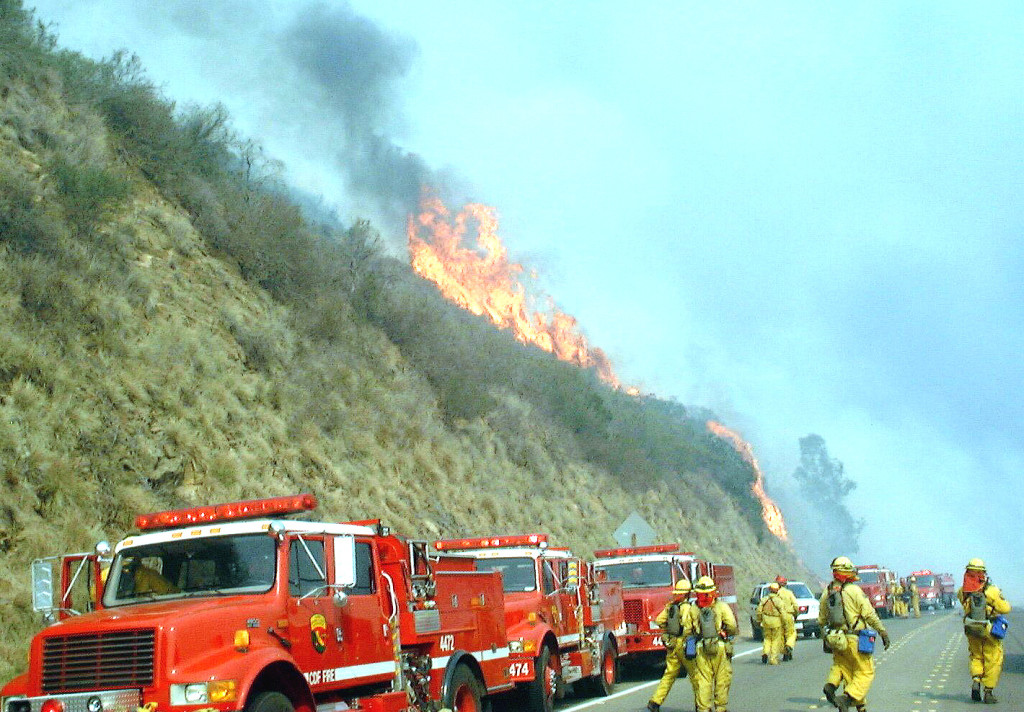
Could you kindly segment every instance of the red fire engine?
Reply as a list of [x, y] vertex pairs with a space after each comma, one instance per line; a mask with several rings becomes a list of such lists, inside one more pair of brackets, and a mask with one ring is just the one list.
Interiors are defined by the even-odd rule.
[[435, 541], [434, 546], [440, 552], [456, 552], [475, 561], [476, 570], [502, 573], [506, 623], [512, 678], [524, 696], [527, 709], [536, 712], [551, 712], [555, 698], [563, 694], [566, 684], [575, 683], [574, 690], [584, 687], [588, 692], [602, 696], [610, 694], [616, 681], [617, 659], [622, 652], [617, 638], [625, 631], [620, 583], [595, 581], [591, 566], [564, 548], [549, 547], [547, 534], [522, 535]]
[[594, 551], [594, 566], [599, 575], [622, 583], [626, 626], [626, 634], [622, 640], [629, 661], [641, 664], [663, 662], [665, 650], [661, 640], [661, 633], [654, 620], [671, 598], [674, 585], [679, 580], [686, 579], [692, 582], [705, 575], [714, 579], [719, 590], [719, 600], [729, 604], [739, 621], [733, 567], [726, 564], [714, 564], [696, 557], [693, 552], [683, 552], [678, 544], [659, 544], [649, 546], [616, 548]]
[[[284, 515], [313, 509], [317, 502], [311, 494], [163, 512], [136, 517], [140, 533], [117, 543], [106, 576], [96, 555], [75, 555], [61, 561], [59, 598], [45, 606], [47, 578], [34, 575], [36, 607], [60, 619], [32, 639], [28, 671], [3, 687], [3, 712], [234, 712], [406, 712], [436, 710], [440, 706], [463, 712], [479, 712], [486, 694], [512, 689], [500, 576], [476, 572], [463, 561], [427, 557], [427, 544], [394, 536], [376, 520], [340, 523], [287, 520]], [[74, 599], [74, 590], [85, 578], [100, 595], [94, 603]], [[93, 611], [69, 616], [74, 605]]]
[[923, 570], [915, 571], [909, 574], [914, 577], [918, 592], [920, 608], [929, 608], [933, 611], [941, 606], [945, 606], [941, 584], [937, 575], [930, 570], [924, 568]]
[[873, 564], [871, 565], [860, 565], [856, 567], [859, 579], [858, 585], [867, 596], [873, 608], [875, 608], [881, 618], [891, 617], [894, 612], [894, 599], [890, 588], [897, 583], [898, 578], [895, 572], [879, 565]]

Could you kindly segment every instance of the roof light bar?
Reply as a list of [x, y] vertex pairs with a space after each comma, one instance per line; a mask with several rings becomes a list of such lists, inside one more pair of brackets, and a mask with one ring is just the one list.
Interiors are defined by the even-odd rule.
[[862, 570], [881, 569], [882, 567], [876, 564], [869, 565], [859, 565], [855, 567], [858, 570]]
[[925, 570], [915, 571], [910, 574], [911, 576], [915, 576], [934, 575], [932, 571], [928, 569], [923, 569]]
[[247, 519], [291, 514], [315, 509], [317, 505], [315, 495], [307, 494], [244, 501], [138, 515], [135, 520], [136, 527], [141, 530], [151, 530], [235, 520]]
[[530, 534], [526, 535], [520, 535], [443, 540], [435, 541], [433, 545], [436, 550], [443, 551], [524, 546], [547, 548], [548, 544], [548, 536], [544, 534]]
[[647, 546], [633, 547], [624, 547], [611, 549], [595, 550], [593, 555], [597, 558], [602, 558], [642, 554], [667, 553], [686, 553], [691, 554], [694, 552], [680, 552], [680, 545], [668, 543]]

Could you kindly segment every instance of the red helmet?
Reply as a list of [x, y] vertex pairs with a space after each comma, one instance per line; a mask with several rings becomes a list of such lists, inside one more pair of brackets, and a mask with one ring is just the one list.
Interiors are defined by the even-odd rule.
[[777, 575], [776, 579], [775, 577], [775, 582], [779, 584], [781, 586], [779, 587], [784, 586], [787, 584], [787, 579], [783, 576], [781, 575]]

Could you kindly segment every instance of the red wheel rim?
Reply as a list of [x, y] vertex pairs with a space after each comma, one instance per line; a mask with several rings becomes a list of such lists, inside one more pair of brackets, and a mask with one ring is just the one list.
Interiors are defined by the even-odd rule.
[[602, 673], [606, 686], [611, 687], [615, 681], [615, 670], [614, 659], [611, 651], [608, 651], [603, 660]]
[[466, 685], [459, 688], [456, 692], [454, 703], [454, 707], [457, 712], [478, 712], [477, 704], [471, 689]]

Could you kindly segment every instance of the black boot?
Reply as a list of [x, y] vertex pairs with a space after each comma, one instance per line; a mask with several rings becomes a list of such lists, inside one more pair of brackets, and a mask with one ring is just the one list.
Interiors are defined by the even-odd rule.
[[823, 692], [827, 701], [833, 706], [836, 706], [836, 695], [835, 695], [837, 687], [836, 685], [830, 683], [826, 683], [823, 689]]
[[994, 704], [998, 702], [996, 698], [993, 693], [993, 688], [985, 687], [983, 702], [987, 704]]
[[971, 697], [972, 701], [976, 702], [980, 702], [982, 700], [981, 691], [981, 683], [979, 679], [974, 679], [972, 683], [971, 693]]
[[855, 702], [848, 694], [842, 693], [844, 694], [837, 695], [835, 699], [835, 706], [842, 712], [848, 712], [853, 707], [857, 707]]
[[660, 712], [660, 704], [656, 703], [652, 701], [649, 701], [646, 708], [650, 712]]
[[766, 654], [762, 654], [761, 658], [762, 664], [767, 664], [768, 660], [768, 655]]
[[787, 646], [784, 651], [782, 659], [784, 661], [788, 661], [792, 660], [793, 656], [793, 649]]

